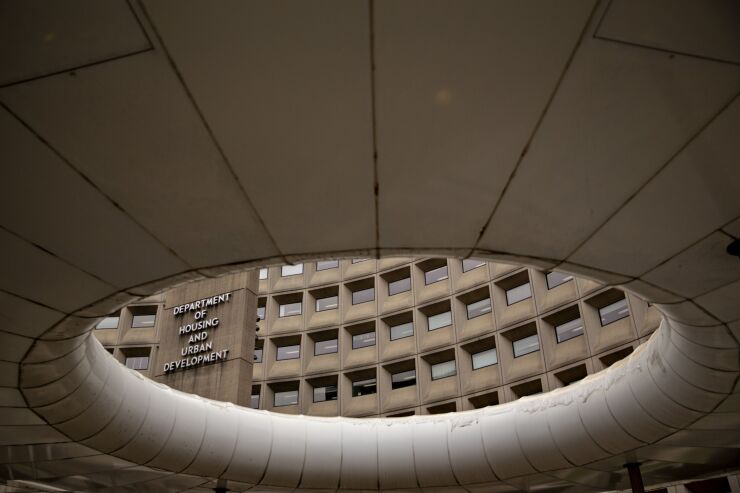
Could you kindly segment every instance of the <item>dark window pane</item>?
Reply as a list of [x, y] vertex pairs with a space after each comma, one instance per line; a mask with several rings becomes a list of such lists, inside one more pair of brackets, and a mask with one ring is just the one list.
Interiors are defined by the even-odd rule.
[[339, 262], [336, 260], [329, 260], [327, 261], [320, 261], [316, 262], [316, 271], [319, 271], [333, 269], [338, 267]]
[[156, 315], [152, 314], [144, 314], [142, 315], [134, 315], [133, 318], [131, 328], [145, 328], [154, 327]]
[[583, 334], [583, 324], [581, 318], [578, 318], [562, 324], [555, 327], [556, 335], [557, 342], [560, 343], [581, 335]]
[[260, 401], [260, 395], [258, 394], [253, 394], [252, 396], [251, 394], [250, 407], [253, 409], [259, 409]]
[[281, 277], [285, 277], [302, 274], [303, 272], [303, 264], [298, 264], [294, 265], [283, 265], [281, 268]]
[[300, 358], [300, 345], [292, 345], [288, 346], [281, 346], [277, 347], [277, 353], [276, 360], [285, 360], [296, 359]]
[[390, 327], [390, 340], [395, 340], [407, 337], [413, 336], [414, 333], [413, 324], [411, 321], [406, 323]]
[[629, 309], [627, 304], [627, 300], [624, 298], [599, 309], [599, 312], [601, 320], [601, 325], [604, 326], [626, 317], [629, 315]]
[[437, 314], [428, 317], [428, 330], [435, 330], [444, 327], [452, 325], [452, 313], [449, 311]]
[[452, 360], [444, 362], [435, 364], [431, 366], [431, 370], [432, 380], [436, 380], [449, 377], [456, 375], [456, 369], [455, 360]]
[[324, 298], [316, 299], [316, 311], [319, 312], [327, 310], [332, 310], [338, 308], [338, 296], [332, 296]]
[[265, 307], [258, 307], [257, 310], [257, 318], [260, 320], [264, 320], [265, 316]]
[[261, 348], [255, 348], [254, 353], [254, 363], [260, 363], [262, 362], [263, 354], [263, 349]]
[[352, 304], [355, 305], [375, 300], [374, 299], [374, 288], [363, 289], [365, 290], [356, 291], [352, 292]]
[[279, 317], [285, 317], [299, 315], [302, 313], [302, 302], [295, 302], [293, 303], [281, 304], [279, 307]]
[[323, 387], [314, 387], [314, 393], [313, 402], [320, 402], [333, 400], [337, 400], [337, 385], [330, 385]]
[[356, 264], [364, 262], [370, 259], [366, 258], [361, 258], [359, 259], [352, 259], [351, 263], [354, 264]]
[[274, 397], [274, 407], [279, 407], [293, 405], [298, 405], [298, 390], [287, 390], [289, 391], [275, 392]]
[[364, 395], [375, 394], [377, 387], [375, 377], [370, 379], [352, 382], [352, 397], [362, 396]]
[[546, 274], [547, 285], [548, 289], [552, 289], [573, 279], [573, 276], [571, 275], [558, 272], [550, 272]]
[[425, 284], [427, 285], [444, 280], [448, 278], [448, 268], [446, 265], [441, 267], [428, 271], [424, 273], [425, 279]]
[[125, 367], [135, 370], [145, 370], [148, 368], [149, 358], [148, 356], [141, 356], [139, 357], [126, 357], [125, 362]]
[[352, 336], [352, 348], [357, 349], [365, 347], [374, 346], [376, 343], [376, 336], [374, 331], [365, 333]]
[[507, 305], [511, 305], [529, 298], [532, 296], [530, 283], [526, 283], [506, 291]]
[[497, 352], [496, 348], [491, 348], [491, 349], [472, 354], [472, 360], [473, 370], [475, 370], [489, 366], [497, 364]]
[[97, 324], [95, 328], [98, 329], [117, 329], [120, 317], [118, 315], [113, 317], [106, 317]]
[[537, 335], [533, 333], [533, 335], [517, 340], [513, 342], [513, 347], [514, 357], [522, 356], [539, 350], [539, 341]]
[[411, 278], [405, 278], [399, 280], [390, 282], [388, 285], [388, 292], [389, 296], [391, 296], [404, 292], [410, 291], [411, 287]]
[[392, 389], [397, 389], [411, 386], [416, 385], [416, 374], [415, 370], [410, 370], [406, 371], [400, 372], [391, 375], [391, 379]]
[[487, 299], [480, 300], [467, 305], [467, 318], [472, 319], [490, 312], [491, 310], [491, 302], [490, 298], [485, 298]]
[[337, 353], [338, 351], [338, 343], [337, 339], [329, 339], [331, 340], [317, 341], [315, 342], [314, 355], [319, 355]]
[[462, 269], [464, 273], [482, 266], [485, 265], [485, 261], [477, 259], [466, 259], [462, 261]]

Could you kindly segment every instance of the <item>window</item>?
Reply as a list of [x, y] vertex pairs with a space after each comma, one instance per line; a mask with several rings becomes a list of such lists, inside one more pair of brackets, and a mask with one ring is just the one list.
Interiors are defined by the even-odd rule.
[[149, 356], [137, 356], [135, 357], [126, 357], [125, 362], [125, 367], [135, 370], [144, 370], [148, 369], [149, 360]]
[[131, 328], [149, 328], [154, 327], [155, 323], [157, 308], [156, 306], [137, 306], [135, 307], [131, 307], [131, 311], [133, 316]]
[[560, 343], [568, 340], [574, 338], [583, 334], [583, 324], [581, 318], [577, 318], [556, 326], [555, 327], [557, 343]]
[[539, 350], [539, 341], [537, 336], [538, 335], [535, 334], [513, 341], [513, 349], [514, 357], [519, 357]]
[[413, 336], [414, 333], [413, 322], [404, 323], [390, 327], [390, 340], [395, 340]]
[[463, 273], [467, 272], [482, 266], [485, 265], [485, 261], [477, 259], [463, 259], [462, 262], [462, 269]]
[[268, 278], [268, 268], [260, 268], [259, 271], [259, 277], [258, 275], [259, 280], [264, 280]]
[[366, 395], [375, 394], [377, 390], [376, 378], [369, 378], [371, 379], [360, 380], [352, 382], [352, 397], [356, 397]]
[[374, 299], [374, 288], [368, 288], [357, 291], [352, 291], [352, 304], [355, 305], [375, 300]]
[[260, 401], [260, 394], [258, 393], [256, 394], [252, 394], [251, 396], [250, 403], [250, 407], [253, 409], [259, 409]]
[[512, 305], [519, 302], [532, 297], [530, 282], [525, 283], [510, 289], [506, 290], [507, 305]]
[[106, 317], [99, 322], [95, 327], [95, 329], [117, 329], [120, 317], [118, 314], [114, 316], [110, 316]]
[[447, 311], [434, 315], [428, 316], [428, 330], [430, 331], [452, 325], [452, 315], [451, 311]]
[[392, 390], [403, 388], [416, 385], [416, 370], [408, 370], [406, 371], [399, 372], [391, 375], [391, 386]]
[[298, 405], [298, 390], [289, 390], [285, 391], [274, 392], [274, 407], [280, 407], [294, 405]]
[[456, 370], [455, 359], [431, 365], [431, 370], [432, 380], [436, 380], [445, 378], [450, 377], [456, 375]]
[[316, 271], [320, 271], [338, 268], [339, 263], [338, 260], [329, 260], [325, 261], [320, 261], [316, 262]]
[[281, 277], [285, 277], [302, 274], [303, 272], [303, 264], [287, 265], [283, 265], [281, 268]]
[[261, 363], [263, 358], [263, 348], [255, 348], [254, 353], [254, 358], [253, 356], [254, 363]]
[[328, 339], [330, 340], [315, 341], [314, 346], [314, 355], [317, 356], [319, 355], [337, 353], [338, 351], [338, 339]]
[[316, 299], [316, 312], [318, 312], [337, 309], [338, 305], [338, 296], [330, 296], [328, 297]]
[[264, 320], [265, 318], [265, 306], [259, 306], [257, 309], [257, 316], [258, 320]]
[[473, 370], [475, 370], [483, 368], [497, 364], [497, 352], [496, 348], [492, 348], [473, 354], [472, 355], [472, 362]]
[[286, 317], [298, 315], [301, 315], [302, 311], [302, 302], [295, 302], [289, 303], [279, 305], [279, 317]]
[[615, 302], [605, 306], [599, 309], [599, 313], [601, 321], [601, 325], [604, 326], [626, 317], [629, 315], [629, 310], [626, 298], [623, 298]]
[[354, 264], [356, 264], [364, 262], [370, 259], [366, 258], [360, 258], [358, 259], [352, 259], [351, 263]]
[[300, 359], [300, 345], [289, 345], [287, 346], [278, 346], [277, 351], [276, 360], [280, 361], [281, 360]]
[[491, 302], [490, 298], [486, 298], [466, 305], [467, 311], [467, 318], [472, 319], [490, 312], [491, 310]]
[[328, 385], [323, 387], [314, 387], [313, 392], [313, 403], [335, 400], [337, 400], [337, 385]]
[[365, 333], [357, 334], [352, 336], [352, 349], [357, 349], [365, 347], [374, 346], [376, 343], [376, 336], [374, 331]]
[[411, 281], [410, 277], [405, 278], [394, 281], [388, 283], [388, 292], [389, 296], [392, 296], [403, 292], [411, 291]]
[[440, 267], [424, 272], [425, 280], [426, 285], [432, 284], [443, 280], [448, 279], [448, 269], [447, 265], [445, 265]]
[[574, 276], [558, 272], [547, 272], [546, 277], [547, 285], [548, 289], [552, 289], [573, 279]]

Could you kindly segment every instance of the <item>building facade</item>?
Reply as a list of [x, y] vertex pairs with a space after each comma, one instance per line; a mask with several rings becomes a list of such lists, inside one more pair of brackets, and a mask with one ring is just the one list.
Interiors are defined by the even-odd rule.
[[[469, 259], [419, 258], [329, 260], [263, 268], [256, 272], [189, 284], [130, 306], [99, 324], [95, 334], [121, 363], [173, 388], [260, 409], [295, 414], [362, 417], [444, 413], [485, 407], [569, 385], [626, 357], [658, 327], [661, 318], [655, 309], [632, 294], [588, 280], [506, 264]], [[219, 336], [194, 342], [183, 318], [172, 312], [183, 304], [226, 294], [234, 296], [221, 305], [220, 326], [210, 332]], [[176, 368], [173, 362], [213, 353], [220, 359]], [[220, 361], [221, 346], [230, 347], [228, 357]]]

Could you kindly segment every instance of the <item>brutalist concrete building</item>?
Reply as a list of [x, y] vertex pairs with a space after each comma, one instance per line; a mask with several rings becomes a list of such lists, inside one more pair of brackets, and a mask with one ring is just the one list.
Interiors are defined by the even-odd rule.
[[740, 443], [740, 139], [740, 15], [734, 2], [662, 2], [570, 0], [564, 2], [335, 0], [318, 2], [121, 0], [0, 3], [0, 488], [10, 491], [387, 491], [480, 492], [545, 491], [737, 491]]

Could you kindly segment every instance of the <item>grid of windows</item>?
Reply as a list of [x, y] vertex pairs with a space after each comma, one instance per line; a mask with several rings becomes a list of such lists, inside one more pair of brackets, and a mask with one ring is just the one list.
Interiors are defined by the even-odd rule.
[[357, 349], [376, 345], [376, 336], [375, 331], [365, 333], [352, 335], [352, 349]]
[[616, 321], [629, 316], [629, 310], [626, 298], [621, 299], [599, 309], [599, 313], [602, 327]]
[[390, 340], [395, 340], [413, 336], [414, 334], [413, 322], [409, 322], [405, 323], [399, 324], [390, 327]]
[[303, 274], [303, 264], [288, 265], [281, 266], [281, 277], [286, 277]]
[[512, 342], [513, 346], [513, 351], [514, 357], [518, 357], [523, 356], [527, 354], [539, 351], [539, 340], [537, 335], [535, 334], [516, 340]]
[[431, 372], [432, 380], [437, 380], [449, 377], [456, 375], [456, 368], [455, 359], [431, 365]]
[[483, 368], [497, 364], [497, 352], [496, 348], [492, 348], [471, 355], [472, 359], [472, 364], [473, 370], [475, 370]]
[[428, 330], [431, 331], [435, 330], [452, 325], [452, 314], [450, 310], [445, 312], [439, 313], [428, 317]]

